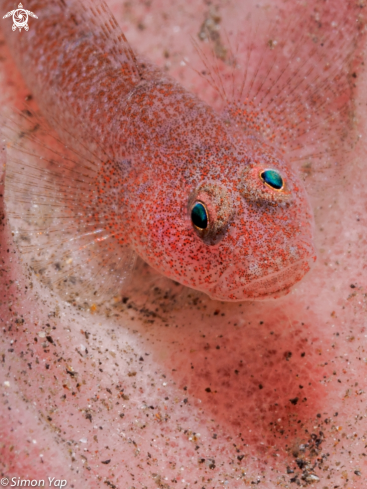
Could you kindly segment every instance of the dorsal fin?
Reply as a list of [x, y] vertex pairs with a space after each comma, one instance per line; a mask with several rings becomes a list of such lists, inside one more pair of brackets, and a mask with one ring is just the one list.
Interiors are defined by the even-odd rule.
[[67, 0], [58, 0], [62, 9], [67, 12], [70, 16], [74, 16], [74, 22], [82, 22], [84, 26], [88, 26], [90, 30], [96, 37], [100, 37], [110, 49], [110, 55], [115, 59], [116, 63], [128, 62], [130, 66], [131, 71], [139, 82], [140, 78], [139, 67], [134, 52], [131, 47], [112, 13], [104, 0], [85, 0], [78, 2]]

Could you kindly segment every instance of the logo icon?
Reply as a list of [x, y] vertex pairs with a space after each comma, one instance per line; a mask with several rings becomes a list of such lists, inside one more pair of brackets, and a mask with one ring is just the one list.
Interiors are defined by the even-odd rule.
[[12, 30], [15, 31], [18, 27], [20, 32], [23, 27], [27, 32], [29, 30], [28, 21], [28, 17], [30, 16], [35, 18], [38, 19], [38, 18], [33, 12], [24, 9], [22, 4], [20, 3], [19, 2], [18, 9], [10, 11], [5, 16], [4, 14], [3, 19], [7, 18], [11, 16], [13, 17], [13, 23]]

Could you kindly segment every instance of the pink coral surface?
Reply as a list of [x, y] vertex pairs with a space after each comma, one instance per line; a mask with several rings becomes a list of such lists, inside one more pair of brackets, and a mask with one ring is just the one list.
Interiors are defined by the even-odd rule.
[[[323, 488], [364, 488], [367, 474], [366, 419], [367, 322], [366, 281], [366, 216], [367, 193], [364, 181], [367, 125], [365, 120], [366, 84], [361, 71], [355, 105], [360, 142], [346, 157], [343, 178], [329, 183], [310, 196], [315, 219], [316, 266], [287, 296], [275, 301], [232, 304], [212, 301], [206, 296], [168, 281], [141, 264], [121, 309], [109, 318], [77, 310], [49, 292], [23, 270], [4, 217], [1, 230], [0, 369], [1, 384], [0, 467], [3, 476], [32, 479], [65, 478], [69, 487], [170, 488], [176, 487], [233, 488], [256, 484], [266, 488], [316, 485]], [[207, 2], [123, 2], [110, 0], [109, 5], [133, 47], [167, 70], [189, 89], [205, 97], [215, 105], [219, 103], [205, 83], [188, 65], [196, 56], [189, 36], [197, 38], [205, 21], [235, 26], [250, 12], [262, 7], [253, 2], [220, 2], [215, 7]], [[14, 105], [29, 94], [2, 42], [1, 47], [1, 104]]]

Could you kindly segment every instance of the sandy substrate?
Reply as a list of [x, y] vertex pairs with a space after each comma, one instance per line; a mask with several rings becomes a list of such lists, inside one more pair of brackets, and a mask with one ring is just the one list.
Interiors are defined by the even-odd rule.
[[[42, 479], [49, 477], [68, 480], [67, 487], [170, 488], [234, 488], [258, 485], [263, 488], [307, 486], [356, 489], [365, 487], [366, 465], [367, 282], [366, 159], [366, 79], [360, 79], [357, 108], [360, 142], [345, 166], [345, 180], [310, 197], [315, 215], [315, 240], [319, 258], [311, 273], [284, 298], [262, 303], [222, 303], [175, 284], [139, 264], [132, 285], [116, 315], [108, 318], [76, 310], [51, 294], [23, 269], [1, 209], [0, 250], [1, 297], [0, 302], [0, 472], [3, 477]], [[187, 63], [199, 63], [189, 36], [196, 38], [206, 18], [213, 18], [213, 6], [208, 2], [125, 2], [110, 0], [109, 4], [133, 47], [166, 69], [189, 88], [217, 104], [214, 94]], [[1, 105], [12, 105], [29, 94], [2, 41], [0, 48]], [[218, 2], [216, 8], [221, 18], [235, 28], [246, 17], [234, 0]], [[250, 1], [247, 10], [257, 8]]]

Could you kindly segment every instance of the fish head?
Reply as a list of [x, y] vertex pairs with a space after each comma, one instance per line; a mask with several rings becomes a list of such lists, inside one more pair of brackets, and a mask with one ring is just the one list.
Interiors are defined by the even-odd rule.
[[219, 149], [211, 148], [179, 168], [174, 175], [160, 176], [165, 185], [151, 187], [151, 203], [144, 206], [145, 210], [150, 209], [145, 220], [147, 228], [138, 253], [157, 270], [174, 280], [187, 286], [204, 292], [213, 299], [225, 301], [263, 300], [278, 297], [288, 293], [294, 284], [300, 281], [309, 270], [316, 257], [313, 241], [313, 214], [302, 182], [283, 154], [270, 145], [256, 139], [245, 138], [241, 141]]

